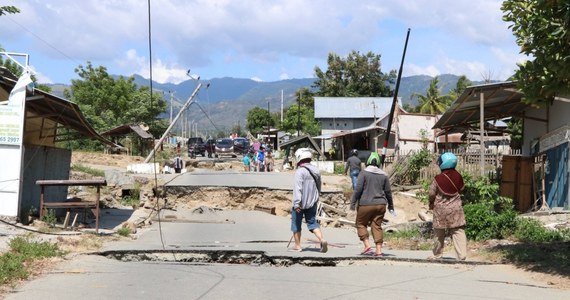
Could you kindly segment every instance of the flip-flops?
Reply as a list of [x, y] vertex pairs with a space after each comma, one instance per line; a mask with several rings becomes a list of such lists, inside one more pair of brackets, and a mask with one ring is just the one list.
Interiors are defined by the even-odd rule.
[[376, 257], [384, 257], [384, 254], [382, 253], [374, 253], [373, 256]]
[[426, 259], [429, 260], [433, 261], [436, 260], [440, 260], [443, 258], [440, 256], [430, 256]]
[[291, 248], [286, 251], [290, 252], [302, 252], [302, 248], [300, 249]]
[[367, 248], [359, 254], [362, 255], [372, 255], [374, 254], [374, 250], [370, 247]]
[[320, 246], [321, 244], [321, 247], [320, 252], [325, 253], [328, 251], [328, 245], [327, 241], [323, 240], [322, 239]]

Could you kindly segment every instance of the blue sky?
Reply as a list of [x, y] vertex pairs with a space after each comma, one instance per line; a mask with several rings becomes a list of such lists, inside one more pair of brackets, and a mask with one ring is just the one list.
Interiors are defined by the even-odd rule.
[[[501, 0], [417, 0], [395, 1], [363, 0], [354, 1], [336, 0], [151, 0], [152, 69], [154, 81], [177, 83], [188, 79], [187, 70], [203, 79], [224, 77], [247, 78], [262, 81], [313, 77], [315, 65], [325, 70], [327, 55], [332, 52], [345, 57], [352, 49], [364, 53], [371, 51], [382, 56], [382, 72], [399, 68], [407, 29], [412, 28], [402, 76], [451, 74], [466, 75], [472, 80], [481, 80], [485, 77], [495, 80], [506, 80], [516, 70], [516, 63], [524, 60], [507, 23], [502, 21]], [[66, 83], [78, 78], [73, 69], [90, 61], [95, 66], [104, 65], [109, 73], [119, 75], [139, 74], [149, 78], [149, 33], [147, 0], [4, 0], [0, 5], [14, 5], [21, 9], [21, 14], [0, 16], [0, 46], [9, 52], [29, 53], [29, 62], [41, 83]]]

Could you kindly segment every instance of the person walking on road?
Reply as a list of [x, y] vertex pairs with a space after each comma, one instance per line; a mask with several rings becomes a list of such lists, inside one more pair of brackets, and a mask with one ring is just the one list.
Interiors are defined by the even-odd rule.
[[449, 152], [445, 152], [439, 157], [437, 162], [441, 170], [440, 174], [436, 176], [431, 185], [429, 192], [429, 209], [433, 211], [434, 246], [433, 250], [433, 255], [427, 259], [439, 259], [443, 256], [444, 241], [446, 234], [446, 230], [450, 234], [456, 255], [458, 260], [465, 260], [467, 252], [467, 241], [464, 229], [466, 224], [460, 192], [464, 189], [464, 182], [460, 173], [455, 170], [457, 163], [457, 157]]
[[[364, 248], [361, 254], [365, 255], [382, 256], [383, 233], [382, 224], [386, 211], [386, 205], [391, 214], [395, 215], [393, 202], [389, 178], [385, 172], [379, 168], [380, 162], [380, 158], [377, 152], [372, 152], [369, 157], [366, 163], [366, 168], [359, 174], [351, 202], [350, 207], [351, 210], [357, 210], [356, 221], [356, 225], [358, 237], [363, 243]], [[368, 226], [370, 226], [375, 245], [375, 250], [370, 247]]]
[[179, 154], [178, 153], [174, 160], [174, 167], [175, 173], [181, 173], [181, 171], [183, 167], [184, 162], [183, 161]]
[[250, 167], [251, 161], [249, 154], [246, 153], [243, 157], [243, 162], [244, 170], [245, 172], [249, 172], [251, 171]]
[[316, 219], [318, 202], [321, 188], [321, 176], [318, 168], [310, 163], [312, 158], [312, 153], [310, 149], [306, 148], [300, 148], [295, 153], [297, 164], [297, 169], [294, 175], [294, 181], [291, 217], [291, 228], [295, 244], [291, 251], [302, 251], [301, 244], [301, 231], [302, 219], [304, 217], [308, 230], [312, 232], [318, 239], [320, 243], [320, 251], [324, 253], [328, 251], [328, 246], [327, 242], [324, 238]]
[[344, 173], [345, 175], [349, 172], [352, 182], [352, 186], [353, 190], [355, 189], [356, 185], [357, 178], [361, 170], [361, 162], [359, 158], [358, 157], [358, 152], [355, 148], [351, 150], [351, 155], [347, 160], [345, 164]]
[[265, 170], [265, 150], [263, 146], [260, 146], [260, 149], [256, 152], [257, 170], [259, 172], [264, 172]]

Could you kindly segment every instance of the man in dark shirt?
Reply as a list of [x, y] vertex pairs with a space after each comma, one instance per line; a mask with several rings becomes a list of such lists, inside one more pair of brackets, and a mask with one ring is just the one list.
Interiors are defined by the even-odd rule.
[[175, 173], [181, 173], [181, 169], [183, 168], [183, 161], [179, 154], [175, 157], [174, 164]]
[[352, 182], [352, 186], [353, 190], [355, 189], [358, 175], [360, 173], [361, 167], [361, 161], [358, 157], [358, 152], [356, 149], [352, 149], [354, 150], [351, 150], [351, 155], [346, 162], [344, 170], [344, 172], [345, 176], [350, 170], [350, 175]]

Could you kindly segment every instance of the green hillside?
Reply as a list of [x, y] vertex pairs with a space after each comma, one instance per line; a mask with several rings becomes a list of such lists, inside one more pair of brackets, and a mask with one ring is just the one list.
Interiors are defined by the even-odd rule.
[[[179, 122], [181, 127], [184, 122], [188, 128], [196, 123], [199, 131], [208, 131], [213, 135], [216, 130], [228, 130], [237, 125], [245, 126], [245, 119], [248, 111], [256, 106], [267, 108], [268, 104], [272, 113], [281, 113], [281, 95], [283, 90], [283, 105], [285, 109], [295, 101], [295, 92], [301, 88], [306, 87], [311, 88], [315, 78], [293, 79], [270, 82], [260, 82], [248, 79], [232, 78], [226, 77], [200, 81], [203, 85], [196, 97], [196, 105], [192, 105], [184, 119]], [[180, 108], [188, 99], [198, 84], [192, 79], [178, 84], [168, 83], [164, 84], [153, 82], [153, 90], [163, 91], [166, 102], [170, 104], [170, 94], [173, 98], [173, 116], [177, 114]], [[418, 101], [414, 93], [425, 94], [433, 77], [425, 75], [414, 76], [403, 77], [400, 85], [399, 96], [404, 104], [408, 103], [415, 106]], [[441, 93], [446, 94], [454, 88], [459, 76], [448, 74], [439, 76]], [[69, 86], [58, 84], [52, 86], [53, 94], [63, 97], [63, 90]], [[139, 85], [149, 85], [149, 80], [135, 74], [135, 82]], [[170, 108], [161, 117], [170, 118]], [[209, 120], [202, 109], [210, 116]]]

